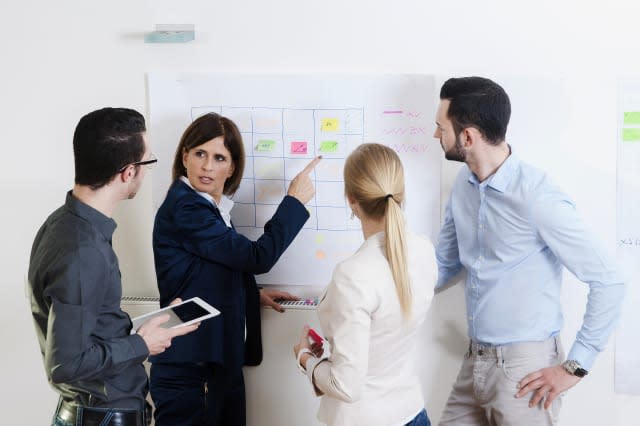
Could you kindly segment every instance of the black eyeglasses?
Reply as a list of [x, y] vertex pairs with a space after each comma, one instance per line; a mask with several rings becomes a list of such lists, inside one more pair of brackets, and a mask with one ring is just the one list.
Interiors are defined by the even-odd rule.
[[131, 165], [134, 166], [145, 166], [149, 169], [152, 169], [154, 165], [158, 160], [156, 156], [152, 153], [149, 160], [143, 160], [130, 163], [122, 167], [118, 172], [119, 173], [123, 172], [127, 167]]

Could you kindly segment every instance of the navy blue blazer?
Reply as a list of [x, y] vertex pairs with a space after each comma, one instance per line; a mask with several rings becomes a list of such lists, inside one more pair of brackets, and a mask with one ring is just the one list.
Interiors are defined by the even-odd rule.
[[[274, 215], [264, 228], [264, 234], [256, 241], [252, 241], [226, 225], [218, 209], [179, 179], [173, 182], [163, 203], [156, 214], [153, 233], [153, 249], [161, 306], [166, 306], [178, 296], [184, 300], [198, 296], [219, 310], [222, 315], [203, 321], [195, 332], [174, 339], [171, 346], [163, 353], [150, 358], [151, 362], [183, 363], [188, 362], [211, 362], [221, 364], [227, 368], [239, 368], [243, 365], [258, 365], [262, 359], [259, 301], [259, 293], [254, 275], [269, 271], [302, 228], [309, 216], [307, 209], [295, 197], [285, 196]], [[245, 317], [247, 335], [245, 340]]]

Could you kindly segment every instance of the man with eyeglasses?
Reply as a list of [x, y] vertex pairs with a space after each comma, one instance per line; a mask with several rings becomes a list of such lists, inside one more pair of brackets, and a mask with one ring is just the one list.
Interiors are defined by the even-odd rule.
[[52, 422], [57, 426], [103, 425], [140, 426], [148, 424], [146, 396], [148, 391], [147, 376], [142, 363], [148, 356], [161, 353], [171, 344], [171, 338], [194, 331], [197, 325], [167, 330], [161, 326], [169, 316], [148, 321], [132, 334], [130, 317], [119, 308], [122, 292], [118, 260], [112, 248], [112, 235], [117, 225], [111, 217], [120, 201], [134, 197], [143, 181], [147, 168], [158, 162], [148, 149], [144, 116], [133, 110], [121, 108], [104, 108], [85, 115], [76, 126], [73, 142], [75, 165], [75, 186], [67, 194], [65, 204], [50, 215], [40, 229], [33, 244], [28, 274], [31, 293], [31, 307], [48, 380], [61, 397]]

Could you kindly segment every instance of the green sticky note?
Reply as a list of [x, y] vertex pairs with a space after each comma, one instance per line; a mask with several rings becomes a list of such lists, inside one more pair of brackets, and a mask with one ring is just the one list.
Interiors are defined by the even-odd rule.
[[275, 141], [273, 140], [259, 140], [258, 144], [256, 145], [255, 150], [261, 152], [272, 152], [275, 146]]
[[622, 138], [623, 142], [640, 142], [640, 128], [623, 128], [622, 131]]
[[640, 125], [640, 112], [624, 112], [624, 124], [627, 125]]
[[324, 152], [329, 153], [336, 152], [338, 148], [338, 142], [336, 141], [322, 141], [320, 147], [320, 152]]

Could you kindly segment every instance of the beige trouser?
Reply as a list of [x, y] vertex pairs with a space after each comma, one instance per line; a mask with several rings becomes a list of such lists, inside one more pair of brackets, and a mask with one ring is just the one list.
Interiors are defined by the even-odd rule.
[[518, 382], [528, 374], [543, 368], [560, 364], [565, 357], [558, 337], [553, 337], [543, 342], [529, 342], [498, 346], [483, 345], [471, 343], [452, 391], [446, 405], [439, 426], [481, 425], [486, 426], [531, 426], [558, 425], [558, 417], [561, 404], [561, 396], [557, 397], [547, 411], [543, 409], [542, 402], [532, 408], [527, 407], [534, 392], [519, 398], [515, 398]]

